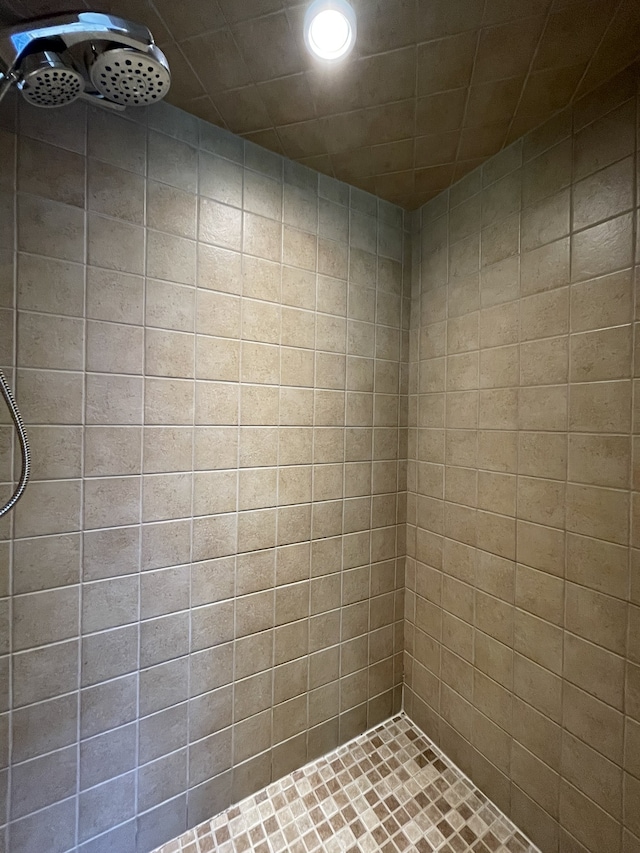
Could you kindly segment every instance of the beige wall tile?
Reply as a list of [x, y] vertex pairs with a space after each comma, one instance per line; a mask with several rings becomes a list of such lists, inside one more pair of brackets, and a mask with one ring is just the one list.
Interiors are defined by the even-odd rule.
[[522, 213], [522, 222], [520, 234], [522, 249], [527, 251], [538, 247], [561, 238], [568, 234], [570, 229], [570, 191], [567, 189], [546, 198], [524, 209]]
[[518, 340], [519, 306], [516, 302], [484, 309], [480, 313], [480, 347], [491, 347], [516, 343]]
[[607, 436], [570, 434], [569, 439], [569, 454], [568, 477], [575, 482], [622, 488], [629, 487], [630, 453], [629, 439], [621, 436]]
[[619, 382], [606, 382], [571, 386], [571, 393], [569, 419], [569, 425], [572, 430], [610, 433], [624, 433], [629, 431], [630, 425], [630, 413], [631, 383], [624, 381]]
[[567, 529], [575, 533], [595, 536], [602, 539], [620, 544], [627, 541], [629, 496], [623, 492], [573, 484], [567, 484]]
[[480, 354], [480, 388], [487, 388], [517, 386], [519, 377], [519, 360], [520, 354], [518, 346], [507, 346], [493, 349], [482, 350]]
[[519, 429], [532, 431], [539, 430], [562, 431], [566, 429], [567, 419], [567, 389], [565, 385], [536, 388], [521, 388], [519, 394]]
[[196, 330], [200, 333], [235, 338], [240, 338], [240, 300], [234, 297], [207, 291], [199, 290], [197, 296], [196, 323]]
[[559, 770], [561, 762], [561, 728], [530, 706], [518, 699], [514, 699], [513, 712], [513, 734], [517, 741], [547, 764], [552, 769]]
[[523, 171], [523, 201], [525, 205], [534, 203], [545, 197], [556, 193], [571, 182], [572, 158], [572, 143], [570, 139], [566, 139], [561, 137], [562, 141], [553, 140], [558, 143], [547, 147], [547, 150], [529, 161]]
[[561, 287], [569, 283], [569, 269], [570, 265], [569, 252], [569, 238], [565, 238], [524, 253], [521, 262], [521, 295], [525, 296]]
[[633, 170], [633, 158], [628, 157], [576, 183], [573, 190], [573, 228], [577, 230], [622, 213], [633, 206], [632, 178]]
[[[34, 367], [64, 370], [81, 370], [83, 366], [83, 322], [79, 319], [25, 313], [20, 316], [18, 331], [18, 359], [23, 367]], [[6, 362], [10, 357], [8, 352]]]
[[569, 291], [567, 287], [534, 295], [521, 300], [520, 305], [520, 339], [525, 341], [565, 334], [569, 331]]
[[519, 291], [520, 268], [519, 257], [509, 257], [497, 263], [483, 268], [480, 278], [480, 300], [482, 308], [485, 308], [517, 299]]
[[567, 729], [583, 740], [593, 745], [598, 751], [619, 765], [622, 760], [623, 748], [624, 718], [618, 711], [568, 683], [565, 687], [566, 697], [563, 712], [563, 723]]
[[631, 326], [621, 326], [616, 328], [585, 333], [571, 336], [571, 382], [612, 380], [626, 378], [630, 375], [632, 335]]
[[631, 321], [632, 309], [632, 277], [630, 271], [626, 270], [589, 281], [582, 282], [571, 287], [571, 314], [572, 332], [581, 331], [625, 324]]
[[483, 551], [477, 551], [477, 572], [475, 580], [477, 587], [494, 596], [508, 602], [513, 602], [514, 596], [515, 568], [513, 561], [505, 559], [496, 555]]
[[83, 262], [84, 228], [84, 217], [82, 212], [77, 208], [33, 196], [26, 195], [21, 197], [18, 207], [18, 250], [37, 254], [41, 254], [67, 261]]
[[518, 394], [517, 389], [497, 389], [493, 390], [482, 390], [479, 395], [479, 412], [478, 425], [480, 429], [490, 429], [509, 430], [517, 428], [518, 414]]
[[616, 821], [598, 807], [593, 805], [578, 790], [563, 780], [560, 791], [560, 818], [564, 826], [580, 840], [592, 845], [604, 845], [603, 849], [619, 850], [619, 827]]
[[621, 598], [626, 597], [628, 580], [627, 549], [622, 546], [587, 537], [570, 534], [567, 538], [567, 579], [589, 587], [594, 590]]
[[626, 603], [595, 591], [586, 589], [575, 584], [569, 583], [566, 590], [566, 615], [565, 624], [567, 629], [618, 654], [626, 654], [626, 627], [628, 607]]
[[[480, 468], [508, 473], [516, 473], [518, 464], [518, 436], [516, 432], [491, 430], [479, 430], [477, 437], [477, 463]], [[475, 464], [475, 433], [474, 436], [474, 450], [473, 461], [468, 464]], [[450, 433], [448, 433], [448, 442], [450, 439]]]
[[[470, 351], [478, 348], [479, 336], [479, 313], [473, 313], [460, 317], [454, 318], [448, 321], [446, 325], [447, 337], [447, 352], [450, 353]], [[435, 321], [434, 311], [429, 311], [426, 316], [432, 316]]]
[[511, 516], [515, 516], [516, 504], [516, 477], [512, 475], [485, 471], [479, 471], [478, 476], [478, 507], [489, 511]]
[[516, 654], [514, 661], [514, 692], [516, 696], [522, 699], [555, 722], [560, 723], [562, 716], [562, 681], [558, 676], [520, 655]]
[[557, 481], [534, 478], [518, 477], [518, 515], [522, 520], [563, 528], [565, 519], [565, 489], [564, 484]]
[[[560, 627], [527, 612], [519, 609], [515, 612], [514, 633], [514, 647], [521, 655], [559, 676], [562, 674], [562, 631]], [[528, 671], [535, 681], [550, 685], [554, 681], [535, 668], [523, 663], [521, 667]], [[523, 698], [547, 714], [552, 715], [550, 709], [541, 706], [531, 697], [523, 694]], [[541, 603], [540, 610], [545, 609]], [[544, 583], [539, 586], [544, 587]]]
[[632, 102], [628, 101], [612, 112], [580, 130], [576, 135], [576, 149], [575, 153], [576, 163], [576, 177], [580, 178], [593, 172], [617, 160], [631, 152], [633, 144], [632, 139], [632, 134], [629, 127], [629, 119], [633, 111]]
[[564, 584], [561, 578], [529, 568], [523, 565], [518, 565], [516, 580], [516, 605], [541, 618], [558, 625], [563, 625], [564, 599]]
[[567, 468], [567, 439], [565, 435], [560, 433], [556, 434], [529, 432], [520, 432], [518, 436], [518, 470], [520, 474], [543, 477], [561, 480], [565, 479]]
[[530, 752], [522, 747], [519, 743], [515, 742], [513, 746], [511, 772], [514, 782], [528, 794], [553, 817], [558, 817], [558, 795], [560, 779], [559, 775], [550, 769]]
[[519, 229], [520, 223], [518, 214], [514, 214], [506, 219], [484, 229], [481, 236], [481, 256], [482, 266], [490, 265], [518, 253], [519, 243]]
[[572, 281], [579, 281], [592, 278], [629, 267], [632, 262], [632, 239], [633, 227], [631, 214], [626, 214], [580, 232], [572, 237], [571, 255]]
[[160, 232], [148, 230], [147, 235], [147, 274], [155, 278], [190, 285], [196, 284], [196, 253], [197, 245], [194, 241]]
[[103, 320], [124, 323], [142, 323], [144, 297], [143, 278], [110, 270], [105, 270], [89, 267], [87, 271], [87, 316], [92, 319]]
[[478, 353], [471, 353], [447, 357], [447, 382], [446, 387], [448, 391], [458, 391], [474, 389], [478, 387]]
[[568, 336], [557, 338], [548, 338], [544, 340], [525, 343], [520, 344], [520, 382], [522, 386], [559, 384], [567, 381], [569, 356], [569, 345]]
[[624, 659], [566, 632], [565, 637], [563, 671], [565, 678], [620, 711], [623, 707], [624, 695], [625, 664]]

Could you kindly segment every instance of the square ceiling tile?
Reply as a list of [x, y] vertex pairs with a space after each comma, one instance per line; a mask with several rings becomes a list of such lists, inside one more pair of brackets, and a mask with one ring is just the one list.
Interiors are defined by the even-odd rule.
[[241, 87], [252, 82], [252, 78], [230, 30], [224, 29], [196, 36], [181, 42], [180, 46], [187, 60], [207, 91], [211, 95], [229, 89]]
[[373, 171], [371, 153], [370, 147], [344, 152], [339, 152], [330, 155], [336, 177], [347, 182], [352, 181], [345, 176], [352, 175], [359, 178], [371, 176]]
[[545, 16], [549, 10], [552, 4], [552, 0], [487, 0], [483, 21], [484, 26], [503, 23], [536, 15]]
[[509, 123], [498, 123], [500, 124], [473, 128], [466, 128], [461, 131], [461, 139], [458, 154], [458, 158], [462, 160], [483, 159], [493, 156], [503, 147], [509, 127]]
[[256, 86], [248, 86], [243, 88], [221, 92], [212, 95], [213, 102], [228, 128], [239, 134], [265, 129], [271, 126], [270, 118]]
[[596, 88], [599, 84], [613, 76], [617, 72], [640, 57], [640, 4], [635, 0], [622, 0], [620, 5], [598, 49], [592, 58], [587, 72], [576, 95], [578, 97]]
[[524, 76], [510, 79], [479, 84], [470, 88], [464, 121], [464, 127], [479, 127], [488, 123], [509, 122], [516, 110], [523, 88]]
[[575, 92], [585, 70], [585, 64], [581, 64], [560, 68], [553, 68], [531, 73], [525, 85], [520, 103], [516, 114], [550, 115], [567, 103]]
[[370, 151], [372, 174], [377, 175], [412, 170], [414, 166], [414, 154], [415, 142], [413, 138], [379, 145], [371, 146]]
[[400, 203], [401, 200], [414, 193], [415, 189], [415, 171], [413, 169], [405, 171], [385, 175], [380, 175], [375, 178], [375, 193], [384, 198], [392, 200], [395, 203]]
[[306, 157], [321, 155], [328, 156], [326, 144], [320, 122], [314, 119], [309, 121], [279, 126], [278, 133], [284, 149], [289, 158], [296, 160]]
[[[224, 27], [227, 22], [216, 0], [189, 0], [189, 10], [187, 15], [183, 6], [174, 0], [154, 0], [154, 5], [165, 24], [175, 40], [180, 40]], [[122, 3], [126, 5], [131, 6], [127, 3]]]
[[237, 0], [218, 0], [219, 5], [228, 23], [231, 24], [241, 21], [248, 20], [282, 10], [284, 7], [282, 0], [242, 0], [242, 3]]
[[485, 0], [458, 0], [454, 3], [449, 0], [428, 0], [428, 2], [418, 2], [415, 33], [417, 41], [427, 41], [478, 29], [482, 24]]
[[486, 28], [481, 33], [473, 74], [473, 83], [479, 83], [524, 75], [528, 71], [545, 24], [544, 17], [529, 17]]
[[478, 39], [478, 33], [472, 31], [422, 44], [418, 47], [417, 62], [417, 95], [421, 96], [467, 86], [471, 78]]
[[448, 164], [418, 169], [415, 170], [415, 188], [418, 193], [427, 193], [436, 191], [440, 191], [448, 187], [452, 181], [455, 169], [455, 163]]
[[444, 133], [440, 133], [419, 137], [415, 140], [415, 167], [421, 167], [432, 166], [455, 162], [461, 134], [459, 130]]
[[468, 88], [462, 88], [417, 99], [416, 110], [416, 135], [423, 135], [460, 129], [462, 124], [468, 95]]
[[416, 10], [417, 0], [361, 0], [357, 0], [353, 4], [358, 16], [358, 43], [357, 48], [360, 55], [369, 55], [416, 43]]
[[533, 64], [533, 70], [543, 70], [547, 68], [585, 63], [593, 56], [610, 22], [618, 4], [618, 0], [593, 0], [581, 3], [581, 14], [577, 17], [573, 6], [549, 15]]
[[315, 109], [311, 96], [306, 76], [302, 73], [258, 84], [258, 90], [271, 119], [275, 126], [290, 124], [315, 118]]
[[294, 43], [293, 36], [286, 13], [282, 11], [264, 17], [247, 20], [233, 25], [232, 32], [239, 49], [252, 76], [254, 82], [266, 81], [278, 77], [301, 72], [304, 68], [301, 58]]

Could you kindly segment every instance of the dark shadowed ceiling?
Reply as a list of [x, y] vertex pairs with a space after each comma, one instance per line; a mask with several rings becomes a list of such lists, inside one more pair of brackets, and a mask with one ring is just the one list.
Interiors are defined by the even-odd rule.
[[358, 15], [358, 42], [347, 62], [327, 72], [312, 60], [304, 48], [302, 25], [307, 3], [284, 0], [93, 0], [0, 0], [0, 15], [7, 21], [83, 7], [112, 12], [147, 24], [170, 60], [173, 76], [170, 102], [273, 150], [409, 208], [415, 208], [576, 97], [594, 88], [640, 55], [640, 0], [352, 0]]

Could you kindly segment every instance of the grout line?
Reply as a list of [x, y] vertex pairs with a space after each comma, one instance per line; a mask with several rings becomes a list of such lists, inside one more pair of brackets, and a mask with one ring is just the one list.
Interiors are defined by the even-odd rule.
[[[476, 67], [482, 35], [485, 28], [481, 25], [478, 29], [473, 61], [471, 67], [471, 72], [465, 95], [465, 100], [460, 128], [460, 133], [453, 162], [455, 173], [460, 162], [460, 153], [462, 145], [462, 136], [465, 129], [465, 122], [467, 115], [468, 108], [471, 97], [471, 91], [473, 83], [473, 73]], [[484, 0], [482, 20], [480, 21], [484, 21], [486, 14], [486, 10], [489, 0]], [[453, 183], [453, 179], [450, 184]]]
[[594, 61], [600, 50], [619, 13], [623, 7], [625, 0], [619, 0], [618, 4], [615, 10], [612, 14], [603, 32], [598, 44], [587, 63], [583, 73], [580, 78], [570, 98], [569, 104], [572, 104], [576, 99], [584, 82], [587, 78]]
[[75, 803], [76, 807], [75, 844], [79, 844], [80, 832], [81, 755], [81, 718], [83, 646], [82, 624], [84, 597], [84, 526], [86, 431], [87, 369], [87, 286], [88, 276], [89, 176], [89, 166], [87, 154], [88, 140], [87, 110], [84, 110], [84, 149], [85, 155], [83, 159], [84, 176], [83, 243], [83, 308], [82, 315], [83, 337], [82, 366], [82, 392], [80, 478], [80, 521], [79, 525], [80, 569], [78, 596], [77, 633], [77, 701], [76, 770]]
[[548, 6], [541, 32], [524, 79], [518, 100], [506, 132], [502, 147], [504, 147], [509, 137], [517, 114], [523, 99], [525, 90], [533, 72], [533, 68], [542, 44], [553, 11], [554, 3], [549, 0]]
[[[12, 321], [13, 343], [12, 348], [13, 378], [9, 374], [8, 381], [13, 383], [18, 401], [18, 285], [18, 198], [17, 194], [19, 159], [18, 161], [19, 116], [16, 103], [14, 103], [14, 147], [12, 167], [14, 196], [12, 210], [14, 219], [12, 233], [13, 240], [12, 253], [13, 268], [12, 283]], [[14, 692], [14, 650], [13, 631], [9, 629], [8, 644], [9, 661], [8, 666], [8, 700], [7, 704], [8, 724], [7, 763], [7, 791], [5, 801], [5, 814], [2, 822], [7, 824], [4, 833], [8, 849], [11, 842], [11, 819], [13, 784], [13, 707], [15, 699]], [[15, 513], [11, 513], [8, 523], [9, 551], [9, 591], [8, 614], [9, 626], [13, 626], [14, 612], [13, 592], [15, 581]], [[15, 430], [12, 430], [9, 460], [10, 467], [9, 474], [12, 486], [14, 482], [17, 446]]]

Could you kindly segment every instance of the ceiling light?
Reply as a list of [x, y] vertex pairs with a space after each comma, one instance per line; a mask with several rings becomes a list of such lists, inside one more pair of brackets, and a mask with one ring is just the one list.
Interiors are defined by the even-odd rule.
[[304, 36], [307, 47], [313, 55], [325, 61], [332, 62], [342, 59], [350, 53], [355, 43], [356, 35], [356, 15], [350, 4], [344, 0], [315, 0], [306, 12], [304, 23]]

